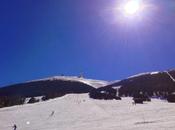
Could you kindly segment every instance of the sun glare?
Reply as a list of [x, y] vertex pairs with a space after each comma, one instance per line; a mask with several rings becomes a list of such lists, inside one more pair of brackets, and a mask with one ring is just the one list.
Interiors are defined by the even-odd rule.
[[124, 10], [125, 14], [130, 15], [132, 15], [136, 13], [140, 10], [140, 2], [137, 0], [131, 0], [127, 2], [124, 6]]

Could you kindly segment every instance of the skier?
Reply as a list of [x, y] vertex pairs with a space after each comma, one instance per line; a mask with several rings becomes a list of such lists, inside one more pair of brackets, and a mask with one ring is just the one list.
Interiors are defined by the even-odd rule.
[[52, 111], [52, 112], [49, 117], [52, 117], [54, 115], [55, 111]]
[[16, 124], [14, 124], [13, 129], [14, 130], [18, 129], [17, 128]]

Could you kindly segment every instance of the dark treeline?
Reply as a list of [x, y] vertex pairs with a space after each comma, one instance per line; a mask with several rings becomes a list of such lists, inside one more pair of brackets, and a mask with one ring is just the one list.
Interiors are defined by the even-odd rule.
[[[139, 76], [126, 79], [108, 86], [106, 86], [107, 88], [110, 87], [114, 88], [118, 86], [120, 86], [119, 92], [119, 96], [132, 96], [135, 94], [142, 92], [142, 93], [151, 97], [153, 96], [162, 97], [166, 97], [170, 94], [174, 92], [175, 92], [175, 83], [166, 72], [159, 72], [161, 73], [153, 74], [147, 74]], [[169, 71], [170, 74], [174, 77], [175, 77], [175, 71]]]

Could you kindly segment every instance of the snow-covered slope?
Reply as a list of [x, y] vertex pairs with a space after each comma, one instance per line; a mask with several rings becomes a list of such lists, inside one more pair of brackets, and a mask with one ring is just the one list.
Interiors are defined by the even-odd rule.
[[54, 77], [45, 78], [36, 80], [28, 81], [29, 82], [44, 81], [52, 81], [56, 80], [71, 81], [76, 81], [84, 83], [91, 86], [95, 88], [97, 88], [108, 85], [109, 83], [109, 82], [102, 80], [87, 79], [85, 78], [74, 76], [52, 76]]
[[120, 101], [113, 100], [109, 101], [89, 99], [88, 94], [71, 94], [60, 98], [54, 99], [44, 102], [37, 103], [11, 107], [9, 108], [0, 108], [0, 130], [12, 130], [12, 125], [15, 124], [18, 126], [17, 130], [174, 130], [175, 126], [175, 104], [171, 104], [164, 101], [153, 99], [150, 103], [139, 105], [132, 105], [132, 101], [131, 98], [124, 98]]

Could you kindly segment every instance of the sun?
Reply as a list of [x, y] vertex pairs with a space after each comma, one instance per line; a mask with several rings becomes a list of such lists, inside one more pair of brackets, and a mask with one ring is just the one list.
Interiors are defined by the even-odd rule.
[[116, 7], [117, 11], [117, 14], [119, 10], [120, 13], [122, 17], [122, 15], [126, 18], [130, 18], [132, 19], [137, 17], [138, 18], [142, 18], [143, 16], [147, 11], [147, 3], [145, 1], [141, 0], [123, 0], [120, 4], [119, 2], [117, 9]]
[[[159, 8], [148, 0], [120, 0], [119, 2], [119, 0], [115, 2], [114, 3], [109, 11], [113, 12], [111, 13], [113, 18], [112, 21], [114, 23], [119, 23], [123, 25], [127, 24], [127, 26], [134, 25], [138, 25], [138, 23], [141, 24], [139, 23], [143, 24], [143, 21], [145, 24], [149, 21], [146, 20], [151, 20], [152, 19], [151, 17], [158, 9]], [[144, 21], [148, 21], [146, 22]]]
[[124, 8], [124, 13], [127, 15], [133, 15], [139, 12], [141, 8], [141, 5], [139, 0], [131, 0], [127, 1], [124, 5], [123, 10]]

